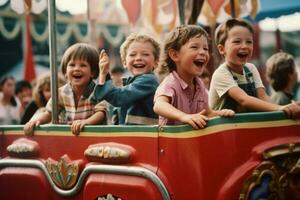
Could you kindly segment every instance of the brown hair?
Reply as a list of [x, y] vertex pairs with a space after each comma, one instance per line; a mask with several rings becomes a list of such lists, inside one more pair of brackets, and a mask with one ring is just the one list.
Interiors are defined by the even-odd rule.
[[154, 39], [149, 36], [145, 35], [141, 35], [133, 33], [131, 34], [130, 34], [122, 44], [120, 48], [120, 54], [122, 62], [126, 62], [125, 61], [127, 55], [127, 51], [131, 43], [136, 42], [144, 42], [142, 43], [149, 42], [153, 47], [153, 54], [156, 62], [157, 61], [159, 60], [160, 51], [160, 47], [159, 43], [154, 40]]
[[283, 90], [287, 85], [289, 81], [289, 75], [294, 73], [295, 69], [295, 64], [293, 56], [287, 53], [283, 52], [278, 52], [280, 53], [276, 53], [269, 58], [266, 62], [267, 76], [270, 83], [274, 90], [277, 91]]
[[230, 19], [224, 22], [217, 27], [215, 31], [215, 42], [217, 46], [219, 44], [224, 45], [226, 40], [227, 40], [229, 31], [234, 27], [239, 26], [245, 27], [246, 28], [253, 34], [254, 34], [254, 30], [251, 24], [246, 21], [242, 19], [238, 19], [234, 18], [235, 19]]
[[98, 65], [99, 61], [99, 54], [97, 49], [91, 45], [86, 43], [76, 43], [68, 48], [65, 52], [62, 59], [61, 64], [61, 69], [63, 74], [65, 75], [68, 62], [71, 60], [77, 59], [81, 59], [86, 60], [89, 64], [90, 65], [93, 76], [93, 78], [97, 78], [99, 73], [99, 69]]
[[179, 51], [182, 46], [188, 42], [191, 38], [196, 37], [205, 36], [208, 40], [208, 35], [206, 31], [202, 28], [200, 26], [192, 25], [182, 25], [177, 27], [167, 35], [164, 44], [164, 46], [161, 59], [160, 70], [165, 71], [172, 72], [170, 71], [176, 70], [176, 66], [174, 62], [169, 56], [169, 50], [172, 49]]

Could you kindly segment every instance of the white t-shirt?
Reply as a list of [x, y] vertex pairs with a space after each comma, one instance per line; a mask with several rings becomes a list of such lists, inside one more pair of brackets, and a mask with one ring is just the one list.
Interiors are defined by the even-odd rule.
[[[238, 87], [238, 84], [243, 84], [247, 83], [247, 80], [245, 75], [245, 71], [243, 71], [243, 74], [239, 74], [229, 70], [226, 64], [224, 63], [217, 68], [213, 74], [209, 91], [209, 103], [210, 107], [214, 110], [220, 110], [224, 108], [225, 99], [227, 98], [227, 91], [233, 87]], [[253, 80], [255, 84], [255, 88], [264, 88], [264, 86], [261, 79], [258, 71], [254, 64], [248, 63], [246, 63], [246, 67], [250, 70], [253, 76]], [[239, 80], [234, 80], [233, 75], [235, 75], [238, 79]]]

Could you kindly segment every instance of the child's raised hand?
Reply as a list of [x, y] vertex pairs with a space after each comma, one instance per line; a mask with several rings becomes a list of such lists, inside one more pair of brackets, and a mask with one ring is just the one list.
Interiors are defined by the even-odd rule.
[[99, 56], [99, 73], [104, 75], [106, 76], [109, 72], [109, 66], [110, 62], [109, 57], [105, 50], [103, 49], [102, 49]]
[[225, 117], [231, 117], [235, 115], [235, 112], [233, 110], [229, 109], [223, 109], [217, 112], [219, 113], [216, 113], [220, 116]]
[[206, 110], [205, 109], [200, 112], [195, 114], [187, 114], [183, 115], [181, 119], [179, 120], [184, 123], [189, 124], [195, 129], [205, 128], [204, 127], [206, 126], [206, 121], [209, 119], [204, 115], [206, 112]]
[[81, 134], [80, 133], [80, 132], [86, 124], [86, 121], [84, 120], [76, 120], [72, 122], [71, 128], [72, 134], [77, 135]]
[[40, 121], [39, 120], [37, 121], [34, 120], [32, 121], [27, 122], [24, 126], [24, 131], [25, 135], [30, 136], [32, 136], [34, 131], [33, 132], [34, 127], [38, 126], [40, 125]]

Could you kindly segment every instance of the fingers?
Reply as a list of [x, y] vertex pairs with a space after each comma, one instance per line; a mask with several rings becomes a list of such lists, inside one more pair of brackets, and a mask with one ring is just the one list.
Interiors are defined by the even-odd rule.
[[71, 128], [72, 134], [77, 135], [79, 135], [81, 131], [85, 125], [84, 120], [77, 120], [73, 122], [71, 126]]
[[40, 121], [35, 121], [37, 122], [33, 121], [29, 121], [31, 122], [26, 123], [24, 127], [24, 134], [28, 136], [33, 136], [34, 128], [35, 126], [39, 126], [40, 125]]
[[227, 117], [234, 116], [235, 114], [236, 113], [232, 110], [228, 109], [224, 109], [220, 111], [220, 116]]

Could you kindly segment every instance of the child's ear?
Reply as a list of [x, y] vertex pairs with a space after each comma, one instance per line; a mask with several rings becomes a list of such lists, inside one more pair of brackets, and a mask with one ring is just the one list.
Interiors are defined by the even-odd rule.
[[178, 51], [174, 49], [170, 49], [168, 52], [169, 57], [175, 62], [179, 60], [179, 56]]
[[127, 68], [126, 64], [126, 60], [123, 60], [122, 63], [124, 68]]
[[224, 45], [220, 44], [218, 44], [217, 47], [218, 50], [221, 55], [225, 55], [225, 50]]

